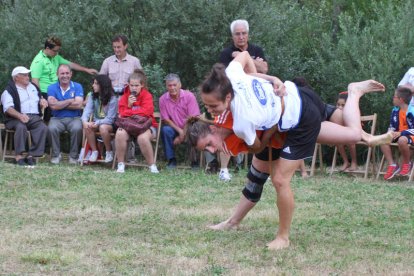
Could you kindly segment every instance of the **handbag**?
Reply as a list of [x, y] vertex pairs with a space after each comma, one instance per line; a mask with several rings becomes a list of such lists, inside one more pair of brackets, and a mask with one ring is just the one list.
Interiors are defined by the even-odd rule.
[[116, 127], [124, 129], [128, 134], [133, 136], [137, 136], [149, 129], [152, 124], [152, 118], [150, 117], [146, 117], [138, 115], [133, 115], [129, 117], [118, 117], [115, 122]]

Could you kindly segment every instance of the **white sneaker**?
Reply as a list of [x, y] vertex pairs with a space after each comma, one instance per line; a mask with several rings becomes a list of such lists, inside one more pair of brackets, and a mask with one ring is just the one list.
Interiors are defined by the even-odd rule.
[[229, 170], [221, 170], [219, 174], [219, 179], [222, 181], [230, 181], [232, 177], [232, 175], [227, 171]]
[[57, 157], [53, 157], [51, 158], [51, 162], [52, 164], [56, 164], [56, 165], [60, 163], [61, 158], [61, 154], [60, 153]]
[[78, 160], [74, 158], [70, 157], [69, 158], [69, 164], [74, 164], [74, 165], [78, 164]]
[[123, 162], [119, 162], [118, 165], [117, 169], [117, 173], [124, 173], [125, 171], [125, 164]]
[[92, 152], [88, 160], [90, 162], [96, 162], [98, 157], [98, 151], [92, 151]]
[[105, 163], [109, 163], [113, 161], [113, 152], [111, 151], [106, 151], [105, 162]]
[[159, 170], [158, 170], [156, 165], [155, 164], [151, 164], [153, 165], [149, 166], [149, 169], [151, 173], [159, 173]]

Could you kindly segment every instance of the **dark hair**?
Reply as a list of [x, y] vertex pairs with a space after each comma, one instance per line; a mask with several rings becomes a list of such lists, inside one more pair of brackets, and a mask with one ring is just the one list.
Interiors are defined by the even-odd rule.
[[186, 122], [186, 124], [184, 128], [185, 136], [185, 141], [191, 145], [191, 146], [196, 147], [199, 139], [200, 138], [204, 137], [211, 133], [210, 124], [199, 117], [189, 117]]
[[200, 86], [201, 93], [204, 94], [213, 94], [213, 93], [217, 94], [217, 98], [224, 102], [227, 95], [230, 94], [233, 99], [234, 95], [233, 89], [230, 81], [225, 73], [225, 66], [220, 63], [216, 63], [210, 72]]
[[92, 79], [95, 80], [99, 84], [100, 88], [100, 89], [99, 93], [92, 93], [92, 95], [93, 99], [97, 99], [99, 97], [100, 100], [103, 106], [105, 106], [109, 103], [111, 98], [114, 94], [114, 92], [111, 81], [107, 75], [99, 74], [101, 75], [97, 75]]
[[139, 69], [135, 69], [133, 73], [128, 77], [128, 84], [132, 79], [135, 80], [139, 80], [141, 84], [145, 87], [146, 87], [146, 84], [147, 78], [143, 70]]
[[405, 102], [403, 103], [409, 104], [411, 100], [412, 96], [412, 93], [410, 89], [406, 87], [401, 86], [396, 89], [397, 96], [403, 100]]
[[57, 46], [61, 46], [61, 41], [58, 37], [54, 36], [50, 36], [52, 37], [47, 38], [45, 42], [45, 49], [47, 48], [52, 49]]
[[120, 41], [124, 44], [122, 45], [126, 45], [128, 42], [128, 38], [124, 35], [119, 34], [115, 35], [112, 39], [112, 43], [114, 42], [118, 42]]
[[346, 102], [348, 97], [348, 92], [346, 91], [342, 92], [341, 91], [338, 95], [338, 96], [337, 100], [342, 99]]
[[292, 82], [296, 84], [296, 86], [301, 87], [305, 87], [313, 90], [313, 89], [305, 78], [301, 76], [299, 76], [292, 79]]

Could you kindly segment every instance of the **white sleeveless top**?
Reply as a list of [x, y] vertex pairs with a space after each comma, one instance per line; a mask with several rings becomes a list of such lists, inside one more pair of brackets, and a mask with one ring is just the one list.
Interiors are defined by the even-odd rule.
[[273, 86], [269, 81], [246, 74], [239, 62], [232, 61], [226, 69], [226, 76], [230, 79], [234, 93], [234, 97], [231, 103], [230, 107], [234, 118], [233, 129], [236, 135], [245, 141], [247, 145], [252, 146], [256, 137], [256, 130], [265, 130], [270, 128], [279, 123], [279, 127], [281, 131], [286, 131], [297, 125], [299, 121], [301, 103], [297, 88], [292, 82], [285, 82], [288, 95], [284, 96], [285, 108], [282, 120], [281, 119], [281, 102], [280, 97], [276, 96], [273, 91]]

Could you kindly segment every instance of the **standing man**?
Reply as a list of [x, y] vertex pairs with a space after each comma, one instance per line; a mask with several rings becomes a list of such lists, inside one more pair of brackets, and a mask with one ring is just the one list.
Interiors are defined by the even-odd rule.
[[[79, 71], [85, 72], [92, 75], [97, 74], [97, 70], [89, 68], [84, 67], [76, 63], [67, 60], [60, 56], [59, 52], [61, 48], [61, 41], [58, 37], [52, 36], [46, 39], [44, 49], [39, 51], [33, 60], [30, 67], [32, 79], [32, 82], [38, 86], [46, 99], [48, 86], [58, 81], [57, 74], [57, 70], [60, 64], [67, 64], [73, 69]], [[50, 114], [49, 109], [46, 110], [44, 120], [49, 122]]]
[[[230, 28], [232, 36], [233, 44], [227, 48], [224, 49], [220, 54], [219, 61], [227, 67], [232, 60], [241, 52], [248, 51], [254, 62], [257, 72], [260, 73], [267, 74], [268, 70], [268, 64], [264, 55], [263, 49], [256, 45], [249, 43], [249, 23], [245, 20], [239, 19], [234, 21], [230, 24]], [[231, 181], [231, 175], [228, 171], [228, 165], [230, 158], [230, 156], [224, 153], [220, 153], [220, 167], [219, 179], [223, 181]], [[236, 162], [236, 170], [238, 170], [242, 165], [244, 154], [240, 154], [235, 158]]]
[[138, 58], [128, 54], [127, 52], [128, 44], [128, 38], [124, 35], [115, 35], [112, 40], [112, 47], [115, 54], [105, 59], [102, 65], [99, 73], [101, 74], [108, 75], [111, 80], [113, 88], [117, 94], [122, 94], [125, 86], [128, 82], [129, 76], [133, 73], [135, 69], [143, 69]]
[[[5, 125], [7, 129], [11, 129], [15, 131], [14, 137], [15, 153], [15, 157], [17, 164], [22, 166], [26, 165], [35, 166], [35, 161], [34, 157], [41, 157], [44, 153], [45, 145], [47, 134], [47, 127], [44, 123], [41, 117], [41, 110], [47, 107], [48, 103], [42, 96], [37, 87], [30, 82], [29, 74], [30, 70], [22, 66], [18, 66], [12, 70], [12, 77], [1, 97], [1, 102], [3, 106], [3, 111], [5, 115]], [[28, 136], [27, 132], [29, 129], [32, 141], [27, 158], [23, 158], [22, 153], [25, 152], [25, 147]]]
[[72, 73], [71, 68], [66, 63], [59, 66], [57, 73], [58, 81], [48, 87], [48, 102], [52, 112], [52, 117], [48, 125], [52, 146], [52, 154], [51, 163], [58, 165], [61, 159], [60, 150], [60, 133], [67, 131], [70, 133], [70, 146], [69, 163], [76, 164], [80, 145], [82, 138], [82, 122], [80, 118], [83, 105], [83, 87], [78, 83], [71, 81]]
[[[181, 89], [181, 82], [179, 76], [171, 73], [166, 76], [165, 79], [167, 91], [159, 98], [159, 105], [161, 117], [163, 121], [163, 125], [161, 129], [161, 137], [163, 144], [165, 156], [168, 161], [167, 169], [173, 169], [176, 167], [177, 163], [174, 150], [174, 146], [183, 143], [185, 138], [184, 129], [185, 124], [188, 117], [200, 115], [200, 110], [196, 99], [193, 93], [187, 90]], [[190, 155], [191, 165], [197, 164], [195, 150], [192, 149]]]
[[244, 51], [248, 51], [253, 60], [256, 67], [258, 73], [267, 74], [268, 70], [268, 65], [265, 57], [262, 48], [254, 44], [248, 43], [249, 39], [249, 25], [247, 21], [239, 19], [232, 22], [230, 26], [231, 33], [232, 35], [233, 43], [230, 47], [226, 48], [221, 52], [219, 60], [222, 63], [227, 67], [237, 54]]

